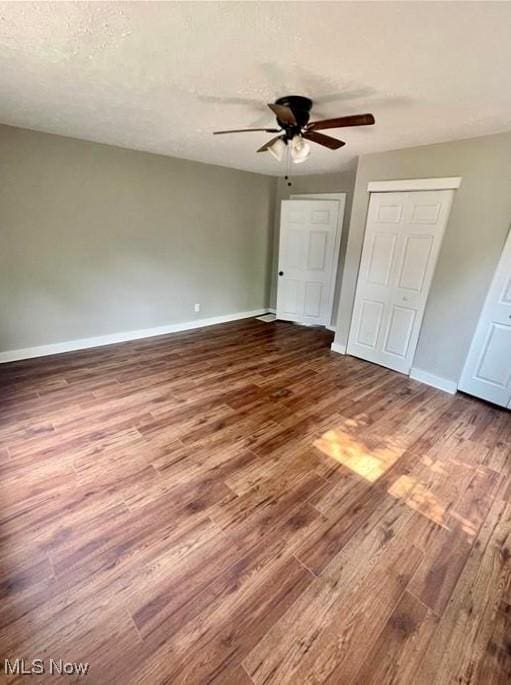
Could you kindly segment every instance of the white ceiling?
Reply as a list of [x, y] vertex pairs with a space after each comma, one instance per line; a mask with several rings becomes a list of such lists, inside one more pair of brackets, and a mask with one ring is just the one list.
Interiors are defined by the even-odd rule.
[[216, 129], [274, 125], [273, 116], [264, 104], [286, 94], [304, 94], [316, 100], [313, 119], [370, 111], [376, 116], [376, 126], [327, 131], [346, 140], [347, 146], [335, 152], [314, 145], [310, 159], [292, 169], [297, 173], [331, 172], [349, 167], [361, 153], [474, 136], [511, 129], [511, 2], [357, 2], [118, 2], [0, 3], [0, 122], [127, 147], [276, 175], [283, 169], [268, 153], [256, 154], [256, 149], [270, 137], [264, 132], [215, 137], [210, 134]]

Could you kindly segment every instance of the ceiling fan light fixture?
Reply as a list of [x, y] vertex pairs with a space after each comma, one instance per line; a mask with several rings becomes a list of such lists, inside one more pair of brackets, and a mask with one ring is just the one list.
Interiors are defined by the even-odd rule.
[[310, 153], [310, 146], [308, 142], [300, 135], [295, 135], [292, 139], [290, 145], [290, 152], [292, 161], [297, 164], [302, 163], [309, 157]]
[[286, 145], [282, 139], [283, 138], [279, 138], [271, 145], [267, 149], [276, 160], [280, 162], [283, 160], [286, 147]]

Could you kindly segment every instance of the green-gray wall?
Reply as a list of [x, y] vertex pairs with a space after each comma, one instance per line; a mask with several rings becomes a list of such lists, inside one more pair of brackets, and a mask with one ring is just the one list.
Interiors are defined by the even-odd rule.
[[336, 288], [333, 306], [332, 322], [336, 322], [340, 287], [342, 277], [348, 237], [348, 229], [356, 169], [332, 174], [321, 174], [292, 177], [292, 186], [288, 188], [286, 180], [279, 178], [277, 188], [275, 203], [274, 228], [274, 252], [271, 285], [270, 306], [275, 308], [276, 304], [277, 290], [278, 254], [279, 248], [280, 206], [281, 201], [289, 199], [291, 194], [310, 193], [346, 193], [346, 203], [340, 249]]
[[343, 346], [347, 341], [364, 235], [369, 195], [366, 188], [369, 181], [457, 176], [463, 177], [461, 188], [455, 192], [454, 201], [428, 300], [413, 367], [455, 382], [459, 379], [484, 300], [502, 250], [511, 223], [511, 132], [496, 135], [362, 156], [358, 165], [337, 323], [336, 342]]
[[[272, 257], [275, 178], [0, 125], [0, 351], [11, 350], [266, 308], [269, 302], [270, 274]], [[201, 303], [200, 314], [194, 313], [194, 303]]]
[[[280, 179], [0, 125], [0, 352], [171, 324], [275, 306], [280, 202], [292, 193], [347, 192], [347, 202], [337, 285], [342, 284], [336, 319], [336, 342], [344, 346], [347, 340], [365, 228], [369, 181], [425, 177], [462, 176], [463, 182], [455, 197], [426, 309], [414, 363], [417, 368], [457, 382], [493, 274], [511, 222], [511, 133], [362, 156], [356, 172], [295, 177], [291, 189]], [[201, 303], [201, 313], [194, 313], [194, 303]]]

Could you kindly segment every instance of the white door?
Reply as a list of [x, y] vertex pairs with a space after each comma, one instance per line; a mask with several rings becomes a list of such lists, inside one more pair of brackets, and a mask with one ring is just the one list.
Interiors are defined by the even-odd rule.
[[449, 214], [453, 195], [453, 190], [371, 193], [365, 237], [347, 350], [348, 353], [404, 373], [409, 373], [412, 364], [428, 295], [439, 251]]
[[335, 250], [339, 205], [338, 201], [300, 200], [289, 200], [281, 202], [280, 242], [279, 253], [277, 307], [277, 318], [304, 323], [320, 325], [328, 325], [330, 321], [333, 293], [332, 283], [337, 255]]
[[510, 233], [481, 315], [459, 385], [459, 389], [499, 405], [511, 408], [511, 233]]

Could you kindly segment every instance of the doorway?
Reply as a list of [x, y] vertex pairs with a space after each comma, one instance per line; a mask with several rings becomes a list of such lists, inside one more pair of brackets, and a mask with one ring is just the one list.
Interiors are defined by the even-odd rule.
[[307, 195], [294, 196], [289, 200], [282, 201], [281, 206], [277, 302], [276, 314], [278, 319], [313, 325], [329, 326], [331, 321], [345, 202], [345, 194], [333, 194]]

